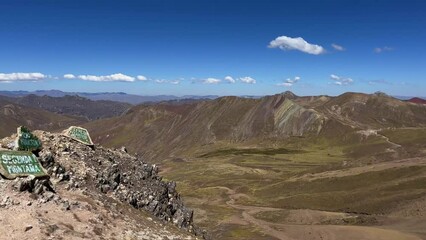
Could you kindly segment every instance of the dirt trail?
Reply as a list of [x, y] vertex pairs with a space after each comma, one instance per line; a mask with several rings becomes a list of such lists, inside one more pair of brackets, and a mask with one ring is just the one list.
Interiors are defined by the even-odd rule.
[[235, 209], [242, 210], [242, 219], [234, 220], [234, 222], [246, 222], [258, 227], [266, 234], [281, 240], [295, 240], [283, 232], [276, 230], [270, 226], [268, 222], [257, 219], [251, 216], [259, 212], [266, 211], [282, 210], [282, 209], [266, 207], [249, 206], [239, 205], [235, 204], [235, 200], [242, 196], [248, 196], [244, 194], [239, 194], [235, 192], [235, 190], [223, 186], [219, 186], [215, 188], [217, 188], [226, 190], [228, 195], [230, 199], [225, 203], [229, 206]]
[[290, 240], [301, 239], [308, 240], [343, 239], [386, 240], [398, 240], [402, 239], [411, 240], [421, 240], [417, 236], [390, 229], [376, 227], [358, 226], [321, 225], [316, 225], [312, 222], [307, 222], [298, 224], [278, 223], [273, 223], [253, 217], [259, 212], [278, 211], [291, 211], [295, 215], [299, 215], [299, 219], [316, 219], [318, 215], [338, 217], [343, 217], [348, 215], [345, 213], [338, 213], [305, 209], [297, 210], [292, 210], [277, 208], [240, 205], [236, 204], [235, 200], [241, 197], [249, 197], [244, 194], [236, 193], [235, 190], [223, 186], [219, 186], [215, 188], [226, 190], [230, 199], [225, 203], [229, 206], [242, 211], [241, 216], [233, 216], [233, 222], [245, 225], [245, 223], [255, 226], [260, 229], [266, 234], [277, 239], [284, 240]]
[[381, 134], [377, 133], [378, 136], [383, 138], [383, 140], [384, 138], [386, 142], [392, 145], [393, 148], [398, 148], [403, 147], [399, 144], [395, 143], [391, 141], [390, 140], [389, 138]]

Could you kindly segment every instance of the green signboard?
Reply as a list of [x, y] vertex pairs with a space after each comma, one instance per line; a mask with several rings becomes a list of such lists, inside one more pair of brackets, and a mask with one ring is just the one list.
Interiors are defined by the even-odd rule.
[[67, 128], [65, 135], [84, 144], [89, 145], [93, 145], [93, 143], [87, 130], [83, 128], [79, 127], [71, 126], [68, 130]]
[[17, 131], [18, 137], [15, 146], [15, 150], [24, 151], [32, 151], [40, 149], [42, 145], [40, 140], [34, 135], [31, 132], [28, 128], [22, 126], [17, 129]]
[[0, 172], [5, 178], [9, 179], [13, 179], [17, 177], [33, 175], [37, 177], [47, 176], [45, 171], [40, 164], [36, 156], [30, 152], [14, 151], [0, 151]]

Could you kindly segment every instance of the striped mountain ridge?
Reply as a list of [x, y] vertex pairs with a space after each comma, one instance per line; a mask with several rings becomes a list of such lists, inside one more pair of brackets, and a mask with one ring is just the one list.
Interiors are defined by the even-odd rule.
[[346, 93], [336, 97], [324, 96], [299, 97], [290, 92], [278, 94], [257, 99], [236, 97], [232, 96], [219, 98], [214, 100], [180, 104], [161, 103], [153, 105], [139, 105], [132, 108], [123, 116], [91, 122], [86, 125], [97, 142], [115, 147], [126, 146], [132, 151], [146, 154], [150, 157], [165, 157], [183, 152], [189, 149], [223, 141], [228, 142], [254, 142], [269, 139], [279, 140], [295, 136], [302, 137], [317, 135], [332, 136], [355, 130], [426, 125], [426, 107], [423, 105], [404, 102], [383, 94]]
[[[86, 125], [97, 142], [117, 147], [121, 145], [128, 147], [131, 151], [149, 153], [149, 157], [156, 157], [158, 153], [171, 153], [184, 151], [192, 147], [212, 144], [219, 141], [236, 142], [242, 142], [257, 139], [279, 139], [291, 136], [303, 136], [313, 134], [319, 134], [327, 119], [324, 115], [314, 109], [305, 107], [295, 102], [284, 94], [280, 94], [257, 99], [234, 97], [224, 97], [209, 101], [203, 101], [195, 103], [176, 105], [171, 105], [166, 103], [154, 105], [141, 105], [133, 107], [124, 116], [92, 122]], [[160, 154], [163, 158], [166, 155]]]

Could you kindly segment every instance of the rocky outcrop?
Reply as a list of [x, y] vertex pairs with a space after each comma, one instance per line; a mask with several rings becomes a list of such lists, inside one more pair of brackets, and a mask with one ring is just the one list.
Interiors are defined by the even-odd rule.
[[[79, 190], [99, 196], [111, 197], [116, 200], [134, 208], [149, 212], [164, 223], [170, 223], [201, 238], [206, 238], [206, 233], [193, 225], [193, 211], [185, 206], [179, 194], [176, 190], [176, 183], [163, 181], [162, 177], [158, 175], [158, 167], [144, 162], [140, 157], [129, 155], [125, 149], [119, 150], [108, 149], [100, 146], [87, 146], [59, 134], [37, 131], [35, 133], [43, 143], [43, 149], [37, 153], [39, 161], [51, 178], [38, 179], [33, 176], [13, 180], [13, 189], [21, 192], [26, 191], [36, 195], [45, 202], [51, 201], [56, 193], [55, 186], [60, 185], [69, 191], [75, 191]], [[6, 146], [12, 139], [8, 138], [1, 141], [1, 146]]]

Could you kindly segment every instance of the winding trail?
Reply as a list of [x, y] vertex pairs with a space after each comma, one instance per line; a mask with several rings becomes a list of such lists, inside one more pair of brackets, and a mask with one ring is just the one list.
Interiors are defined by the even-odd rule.
[[274, 228], [270, 227], [270, 223], [262, 220], [257, 219], [251, 216], [259, 212], [266, 211], [277, 211], [282, 209], [277, 208], [265, 207], [249, 206], [239, 205], [235, 204], [235, 200], [242, 196], [248, 197], [247, 195], [243, 194], [236, 193], [235, 190], [222, 186], [217, 186], [216, 188], [222, 189], [226, 190], [228, 195], [230, 199], [225, 203], [229, 206], [235, 209], [242, 210], [242, 220], [260, 228], [266, 234], [274, 237], [281, 240], [296, 240], [289, 236], [285, 235], [285, 233], [281, 231], [275, 230]]
[[[310, 240], [341, 239], [344, 235], [344, 239], [351, 240], [359, 239], [370, 240], [398, 240], [402, 239], [409, 240], [422, 240], [419, 237], [396, 230], [370, 226], [331, 225], [321, 225], [315, 222], [287, 223], [273, 223], [256, 218], [253, 216], [260, 212], [276, 211], [289, 210], [279, 208], [252, 206], [240, 205], [235, 203], [236, 199], [249, 196], [245, 194], [238, 193], [234, 190], [224, 186], [217, 186], [216, 188], [225, 190], [228, 195], [229, 199], [226, 204], [235, 209], [242, 211], [236, 222], [240, 224], [247, 223], [260, 229], [263, 233], [280, 240], [294, 240], [299, 239]], [[297, 214], [301, 218], [313, 219], [317, 215], [329, 216], [332, 215], [339, 217], [344, 217], [347, 213], [338, 213], [305, 209], [299, 210], [291, 210]]]

